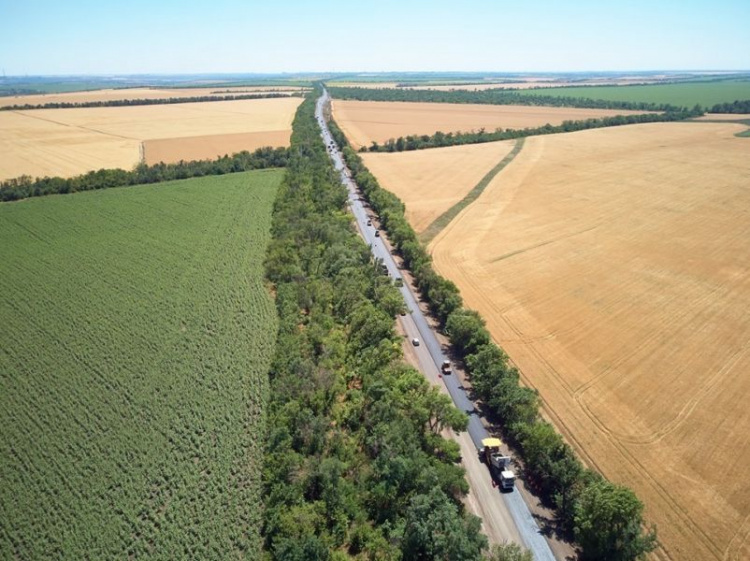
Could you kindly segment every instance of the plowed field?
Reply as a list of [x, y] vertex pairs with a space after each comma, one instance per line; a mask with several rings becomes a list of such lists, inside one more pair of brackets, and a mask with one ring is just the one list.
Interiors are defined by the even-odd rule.
[[421, 233], [433, 220], [463, 198], [482, 178], [491, 169], [509, 153], [514, 144], [511, 140], [491, 143], [469, 145], [395, 153], [368, 153], [362, 154], [365, 163], [383, 187], [395, 193], [406, 205], [407, 218], [417, 232]]
[[[180, 143], [173, 140], [194, 137], [255, 133], [247, 148], [236, 139], [218, 141], [238, 150], [253, 149], [259, 145], [285, 146], [289, 144], [292, 118], [302, 99], [295, 97], [167, 105], [10, 111], [0, 111], [0, 180], [23, 175], [39, 176], [50, 175], [70, 176], [101, 168], [131, 168], [139, 162], [142, 142], [153, 139], [166, 139], [172, 143], [164, 153], [171, 157], [170, 161], [188, 159], [195, 149], [195, 141], [184, 141], [187, 148], [184, 155], [179, 151]], [[212, 149], [201, 153], [201, 158], [212, 157]]]
[[393, 138], [415, 134], [433, 134], [438, 131], [450, 132], [478, 130], [483, 128], [491, 132], [498, 128], [513, 129], [542, 126], [548, 123], [558, 125], [567, 120], [577, 120], [625, 114], [640, 114], [644, 111], [633, 111], [579, 108], [440, 103], [384, 102], [333, 100], [333, 117], [355, 147], [368, 146], [374, 141], [381, 143]]
[[480, 197], [435, 238], [431, 248], [438, 271], [459, 285], [466, 304], [482, 312], [494, 337], [520, 368], [525, 382], [539, 389], [548, 415], [586, 461], [611, 479], [632, 486], [646, 505], [647, 519], [658, 524], [663, 549], [657, 555], [672, 559], [750, 559], [750, 411], [745, 398], [750, 392], [750, 140], [733, 136], [742, 125], [703, 123], [658, 123], [529, 138], [519, 155], [497, 176]]

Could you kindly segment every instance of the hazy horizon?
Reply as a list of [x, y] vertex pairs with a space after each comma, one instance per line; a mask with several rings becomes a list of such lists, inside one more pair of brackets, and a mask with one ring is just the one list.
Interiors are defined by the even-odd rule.
[[336, 0], [313, 3], [292, 0], [276, 4], [219, 0], [205, 7], [168, 0], [155, 4], [142, 0], [114, 5], [86, 0], [75, 0], [64, 4], [47, 0], [31, 0], [21, 3], [1, 2], [0, 12], [5, 27], [0, 37], [0, 69], [8, 76], [92, 76], [234, 74], [319, 74], [343, 72], [472, 72], [511, 73], [743, 71], [750, 68], [750, 36], [744, 28], [750, 17], [750, 2], [738, 0], [651, 3], [639, 0], [620, 6], [586, 0], [567, 5], [548, 0], [522, 5], [504, 1], [470, 0], [457, 9], [453, 2], [419, 0], [405, 5], [394, 0], [357, 4]]

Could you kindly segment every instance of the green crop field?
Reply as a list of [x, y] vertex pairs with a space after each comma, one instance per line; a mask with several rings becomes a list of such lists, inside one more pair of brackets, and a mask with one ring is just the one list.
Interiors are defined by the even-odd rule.
[[260, 549], [260, 482], [267, 375], [276, 337], [276, 311], [263, 279], [263, 260], [270, 233], [272, 203], [284, 171], [268, 170], [34, 199], [0, 205], [0, 541], [0, 559], [125, 559], [134, 557], [162, 559], [201, 559], [258, 558]]
[[716, 104], [750, 99], [750, 81], [718, 81], [714, 82], [697, 82], [654, 85], [620, 86], [566, 87], [519, 90], [519, 93], [526, 95], [547, 95], [559, 97], [576, 97], [617, 101], [644, 102], [690, 107], [699, 104], [704, 107], [710, 107]]

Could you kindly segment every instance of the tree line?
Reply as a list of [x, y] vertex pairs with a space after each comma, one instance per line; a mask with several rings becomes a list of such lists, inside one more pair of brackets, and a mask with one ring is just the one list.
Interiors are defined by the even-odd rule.
[[661, 104], [646, 102], [601, 100], [579, 97], [559, 97], [541, 94], [521, 94], [516, 91], [491, 89], [480, 91], [456, 90], [450, 91], [428, 90], [415, 90], [390, 88], [328, 87], [331, 97], [347, 100], [376, 101], [430, 102], [439, 103], [474, 104], [541, 106], [631, 110], [671, 112], [678, 112], [684, 108], [668, 104]]
[[295, 92], [290, 94], [276, 93], [247, 94], [218, 96], [210, 95], [188, 97], [181, 97], [159, 98], [155, 99], [147, 98], [110, 100], [79, 102], [51, 102], [40, 104], [31, 104], [0, 106], [0, 111], [9, 111], [43, 109], [80, 108], [114, 107], [156, 105], [189, 103], [244, 100], [261, 99], [265, 98], [300, 97], [301, 93]]
[[394, 330], [394, 318], [405, 309], [402, 296], [356, 233], [347, 207], [347, 192], [330, 162], [314, 113], [319, 90], [309, 95], [295, 114], [288, 167], [275, 202], [270, 243], [265, 263], [267, 279], [273, 284], [279, 320], [276, 351], [270, 370], [270, 393], [263, 478], [265, 547], [269, 560], [397, 559], [481, 559], [488, 542], [480, 532], [480, 520], [465, 512], [461, 499], [469, 490], [459, 461], [459, 446], [439, 435], [444, 427], [465, 431], [468, 419], [418, 371], [403, 364], [401, 338]]
[[286, 167], [290, 153], [287, 148], [263, 147], [252, 152], [244, 151], [212, 160], [181, 161], [177, 163], [140, 164], [130, 171], [119, 169], [102, 169], [69, 178], [57, 177], [34, 178], [27, 176], [0, 181], [0, 201], [5, 202], [27, 198], [55, 194], [64, 194], [92, 190], [152, 183], [212, 175], [220, 175], [258, 169]]
[[712, 106], [708, 112], [713, 113], [742, 114], [750, 114], [750, 100], [737, 100], [733, 102], [722, 103]]
[[452, 132], [446, 133], [439, 131], [431, 135], [410, 135], [388, 140], [382, 144], [373, 141], [371, 146], [359, 148], [361, 152], [397, 152], [458, 145], [480, 143], [522, 138], [532, 136], [569, 132], [590, 129], [641, 123], [664, 122], [679, 121], [703, 115], [703, 111], [699, 107], [695, 107], [691, 110], [670, 111], [662, 113], [649, 113], [634, 115], [620, 115], [582, 120], [567, 120], [558, 126], [547, 124], [539, 127], [520, 129], [503, 129], [499, 128], [491, 132], [482, 129], [470, 132]]
[[[656, 528], [643, 530], [643, 506], [631, 489], [607, 481], [599, 474], [583, 466], [570, 447], [548, 422], [539, 415], [540, 401], [537, 391], [520, 384], [519, 372], [509, 361], [503, 350], [493, 343], [483, 320], [477, 312], [465, 308], [458, 289], [454, 283], [437, 274], [432, 265], [431, 258], [404, 217], [404, 205], [394, 194], [382, 188], [355, 151], [343, 139], [343, 154], [353, 177], [374, 211], [378, 214], [392, 244], [401, 256], [405, 265], [413, 274], [418, 290], [447, 335], [470, 375], [473, 392], [498, 419], [504, 435], [515, 446], [523, 461], [525, 475], [530, 484], [537, 489], [544, 503], [555, 509], [560, 527], [574, 538], [581, 550], [581, 559], [633, 560], [656, 548]], [[329, 124], [338, 140], [343, 138], [341, 131], [332, 120]]]

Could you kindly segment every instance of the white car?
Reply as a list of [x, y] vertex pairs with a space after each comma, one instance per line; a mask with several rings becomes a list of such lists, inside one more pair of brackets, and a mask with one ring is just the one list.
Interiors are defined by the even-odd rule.
[[413, 338], [412, 341], [413, 346], [419, 346], [420, 344], [420, 340], [417, 338]]

